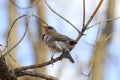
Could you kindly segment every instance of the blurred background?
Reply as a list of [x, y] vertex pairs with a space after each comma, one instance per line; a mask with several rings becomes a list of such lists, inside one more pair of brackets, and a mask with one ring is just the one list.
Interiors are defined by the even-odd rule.
[[[87, 35], [82, 36], [78, 43], [75, 47], [71, 52], [71, 54], [75, 61], [74, 65], [66, 59], [57, 62], [52, 65], [47, 66], [42, 68], [36, 69], [34, 71], [46, 74], [51, 75], [60, 79], [61, 80], [89, 80], [90, 77], [91, 79], [92, 80], [119, 80], [120, 78], [120, 39], [119, 35], [120, 33], [120, 29], [119, 25], [120, 23], [120, 19], [116, 19], [118, 20], [108, 22], [104, 22], [93, 27], [89, 29], [84, 33]], [[66, 22], [62, 19], [53, 13], [45, 4], [42, 0], [13, 0], [19, 7], [27, 9], [19, 9], [8, 0], [0, 0], [0, 44], [2, 44], [4, 48], [6, 44], [6, 37], [9, 30], [14, 20], [20, 16], [25, 14], [30, 16], [33, 12], [33, 14], [39, 16], [42, 20], [46, 21], [49, 25], [53, 26], [56, 30], [62, 34], [66, 35], [73, 39], [76, 39], [78, 35], [77, 31]], [[16, 64], [8, 55], [7, 58], [8, 62], [11, 68], [15, 68], [21, 66], [25, 66], [29, 65], [42, 63], [50, 60], [52, 55], [50, 51], [48, 49], [43, 43], [41, 39], [43, 32], [40, 26], [42, 25], [35, 17], [31, 17], [29, 20], [29, 29], [27, 34], [24, 39], [10, 54], [14, 57], [17, 62]], [[82, 0], [47, 0], [47, 2], [54, 10], [55, 11], [68, 20], [73, 24], [81, 31], [82, 27], [83, 11], [82, 13], [83, 7]], [[99, 10], [89, 26], [106, 19], [113, 19], [116, 17], [120, 17], [120, 0], [104, 0], [102, 5]], [[12, 48], [12, 46], [16, 44], [23, 34], [25, 30], [25, 18], [23, 18], [18, 20], [11, 32], [9, 40], [9, 44], [8, 49]], [[99, 0], [86, 0], [86, 23], [89, 18], [93, 12], [99, 2]], [[41, 80], [41, 79], [33, 77], [25, 76], [24, 77], [20, 77], [19, 80]], [[56, 53], [54, 57], [60, 56], [61, 55]], [[32, 3], [32, 5], [36, 5], [31, 7], [33, 8], [26, 8], [30, 6]], [[89, 76], [89, 71], [93, 75]]]

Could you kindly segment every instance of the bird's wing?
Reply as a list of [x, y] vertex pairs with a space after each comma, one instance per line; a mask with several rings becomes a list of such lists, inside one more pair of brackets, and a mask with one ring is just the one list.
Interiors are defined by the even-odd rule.
[[76, 42], [72, 39], [64, 35], [60, 34], [55, 34], [57, 35], [53, 35], [54, 40], [59, 41], [63, 41], [63, 42], [67, 41], [72, 45], [76, 44], [78, 42]]
[[72, 39], [64, 35], [61, 34], [57, 34], [52, 36], [55, 37], [56, 40], [67, 41], [71, 41]]

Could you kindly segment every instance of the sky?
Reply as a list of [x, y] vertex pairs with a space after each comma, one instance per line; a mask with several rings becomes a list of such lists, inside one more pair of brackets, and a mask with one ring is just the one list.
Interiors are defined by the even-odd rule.
[[[78, 76], [75, 74], [77, 74], [76, 71], [79, 67], [85, 66], [86, 63], [89, 63], [93, 50], [93, 46], [91, 46], [85, 43], [86, 42], [91, 44], [94, 45], [96, 40], [97, 33], [99, 25], [97, 25], [84, 33], [88, 36], [83, 36], [74, 49], [71, 53], [73, 54], [71, 54], [75, 60], [75, 64], [71, 64], [68, 60], [64, 60], [63, 62], [56, 62], [55, 65], [50, 65], [47, 70], [49, 75], [50, 74], [58, 77], [57, 73], [62, 65], [65, 65], [64, 71], [63, 69], [60, 73], [61, 74], [67, 74], [65, 75], [58, 76], [61, 78], [60, 80], [68, 80], [69, 77], [65, 77], [67, 76], [71, 76], [71, 80], [86, 80], [86, 77], [82, 75]], [[114, 30], [112, 34], [113, 35], [112, 40], [113, 41], [109, 44], [108, 49], [110, 58], [106, 60], [105, 71], [105, 80], [119, 80], [120, 68], [119, 70], [120, 64], [120, 40], [120, 36], [119, 38], [120, 31], [119, 22], [120, 24], [120, 19], [114, 21]], [[71, 22], [79, 29], [81, 29], [82, 25], [82, 2], [79, 0], [70, 0], [72, 1], [66, 0], [49, 0], [48, 2], [51, 7], [57, 12], [65, 18]], [[46, 12], [46, 21], [49, 25], [54, 26], [55, 29], [62, 34], [66, 35], [73, 39], [74, 39], [77, 37], [78, 33], [67, 23], [63, 20], [57, 16], [46, 7], [45, 6]], [[33, 64], [35, 63], [34, 59], [35, 57], [33, 54], [34, 52], [27, 36], [23, 40], [18, 47], [17, 56], [17, 57], [20, 62], [22, 67], [23, 66]], [[8, 0], [1, 0], [0, 5], [0, 23], [1, 21], [0, 30], [1, 34], [0, 35], [0, 44], [5, 45], [5, 32], [6, 32], [9, 25], [8, 19], [9, 15], [7, 14], [8, 12], [8, 8], [6, 8]], [[96, 6], [98, 2], [98, 0], [86, 0], [86, 21], [92, 13]], [[106, 5], [108, 0], [105, 0], [98, 13], [93, 20], [91, 24], [93, 24], [101, 20], [104, 20], [105, 18], [104, 14], [105, 14], [106, 9]], [[28, 14], [32, 14], [32, 12], [37, 15], [37, 12], [34, 6], [33, 8], [29, 9], [18, 9], [18, 13], [19, 15]], [[120, 0], [117, 0], [116, 3], [115, 17], [119, 17], [120, 15], [120, 4], [119, 6]], [[23, 33], [25, 24], [24, 26], [23, 24], [19, 25], [24, 27], [19, 27], [18, 25], [18, 32], [19, 32], [18, 36], [19, 36]], [[28, 1], [22, 0], [23, 1], [19, 0], [16, 2], [19, 3], [20, 6], [28, 5]], [[89, 71], [90, 70], [86, 67], [83, 71], [84, 73], [88, 73]], [[32, 17], [30, 21], [34, 23], [30, 25], [34, 25], [35, 23], [35, 21]], [[33, 29], [33, 32], [37, 31], [35, 30], [37, 29]], [[20, 21], [23, 22], [25, 21]], [[26, 58], [27, 55], [27, 60]], [[71, 70], [72, 68], [72, 72]]]

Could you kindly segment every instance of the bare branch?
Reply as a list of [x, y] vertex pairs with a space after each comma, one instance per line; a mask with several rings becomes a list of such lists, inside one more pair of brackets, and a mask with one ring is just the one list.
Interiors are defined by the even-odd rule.
[[0, 52], [0, 80], [17, 80], [16, 76], [12, 73], [9, 67], [6, 62], [5, 58], [2, 54], [1, 56], [1, 49]]
[[13, 57], [11, 54], [8, 54], [11, 59], [16, 63], [17, 62]]
[[[28, 19], [27, 19], [25, 32], [24, 33], [20, 40], [9, 50], [3, 54], [4, 56], [8, 54], [10, 52], [22, 41], [25, 36], [27, 32], [28, 26]], [[26, 16], [27, 18], [27, 15], [23, 15], [19, 17], [18, 17], [13, 23], [8, 33], [6, 45], [5, 50], [7, 49], [8, 45], [8, 39], [10, 35], [10, 33], [13, 27], [17, 20], [20, 20], [18, 19], [22, 18]]]
[[85, 0], [83, 0], [83, 28], [85, 25], [85, 11], [86, 9], [85, 4]]
[[93, 67], [95, 54], [94, 53], [92, 57], [89, 65], [90, 65], [90, 71], [88, 75], [88, 80], [92, 79], [91, 78], [92, 69]]
[[85, 24], [85, 29], [86, 29], [94, 17], [98, 11], [100, 7], [102, 4], [103, 0], [100, 0], [99, 4], [98, 5], [93, 13], [89, 19], [86, 25]]
[[79, 34], [76, 40], [78, 43], [79, 40], [82, 36], [86, 30], [88, 26], [92, 20], [99, 9], [102, 4], [103, 0], [100, 0], [99, 4], [98, 5], [93, 13], [89, 19], [86, 24], [82, 29], [81, 34]]
[[14, 0], [9, 0], [14, 6], [20, 9], [26, 9], [31, 8], [38, 4], [41, 0], [35, 0], [37, 1], [33, 0], [35, 1], [29, 6], [25, 7], [21, 7], [15, 3], [15, 0], [13, 1]]
[[33, 14], [31, 15], [33, 16], [39, 20], [41, 22], [47, 25], [48, 27], [48, 25], [45, 21], [41, 19], [37, 16]]
[[76, 29], [78, 33], [82, 33], [78, 30], [80, 29], [75, 28], [77, 27], [75, 26], [70, 22], [62, 16], [56, 12], [50, 7], [46, 1], [47, 0], [44, 0], [45, 3], [48, 8], [55, 14], [61, 18], [68, 23], [75, 29]]
[[28, 15], [23, 15], [19, 17], [15, 20], [10, 28], [10, 29], [7, 36], [6, 45], [3, 51], [4, 52], [5, 52], [8, 46], [8, 39], [10, 35], [10, 33], [15, 24], [17, 20], [23, 17], [27, 16]]
[[18, 74], [16, 76], [18, 77], [28, 75], [28, 76], [32, 76], [42, 78], [46, 80], [60, 80], [52, 76], [40, 73], [38, 73], [30, 71], [21, 71], [23, 72], [16, 73], [14, 74]]
[[47, 66], [48, 65], [52, 64], [63, 59], [63, 56], [59, 56], [61, 57], [58, 57], [54, 59], [53, 59], [50, 61], [39, 64], [27, 66], [21, 67], [16, 68], [15, 71], [18, 72], [25, 70], [30, 69], [38, 68]]
[[95, 26], [96, 25], [100, 24], [104, 22], [108, 22], [113, 21], [119, 19], [120, 19], [120, 17], [115, 17], [117, 18], [110, 19], [106, 19], [98, 22], [88, 27], [87, 26], [87, 30]]

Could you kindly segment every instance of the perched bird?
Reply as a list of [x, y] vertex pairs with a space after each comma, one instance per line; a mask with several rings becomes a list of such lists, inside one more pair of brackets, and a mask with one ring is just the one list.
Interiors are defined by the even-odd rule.
[[46, 45], [47, 45], [50, 50], [54, 53], [61, 53], [62, 51], [62, 56], [69, 59], [73, 64], [74, 62], [74, 61], [70, 54], [70, 49], [71, 51], [72, 46], [74, 46], [77, 42], [70, 38], [57, 32], [52, 26], [42, 26], [45, 32], [45, 33], [42, 38], [42, 39], [45, 44]]

